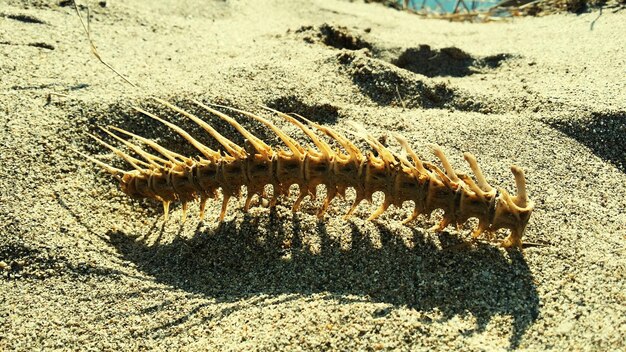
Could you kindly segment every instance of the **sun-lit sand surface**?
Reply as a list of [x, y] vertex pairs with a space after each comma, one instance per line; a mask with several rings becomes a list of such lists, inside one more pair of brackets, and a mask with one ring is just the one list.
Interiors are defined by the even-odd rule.
[[[110, 350], [401, 350], [438, 349], [618, 350], [626, 348], [626, 174], [626, 15], [625, 11], [558, 15], [483, 24], [455, 23], [424, 19], [375, 4], [341, 1], [110, 1], [105, 8], [91, 2], [91, 34], [103, 58], [138, 86], [128, 85], [93, 57], [74, 8], [41, 1], [0, 1], [0, 350], [79, 349]], [[314, 215], [322, 200], [305, 200], [302, 211], [293, 215], [289, 209], [294, 198], [284, 199], [274, 212], [256, 206], [247, 214], [241, 211], [242, 200], [231, 202], [225, 222], [218, 224], [219, 201], [210, 201], [204, 222], [197, 219], [198, 203], [192, 204], [187, 222], [180, 223], [181, 208], [176, 204], [165, 224], [160, 204], [129, 199], [120, 191], [114, 179], [76, 153], [75, 149], [120, 167], [129, 167], [86, 135], [111, 124], [154, 139], [179, 152], [193, 154], [195, 150], [167, 128], [134, 112], [132, 106], [163, 110], [150, 97], [163, 98], [193, 110], [191, 99], [227, 104], [260, 112], [260, 104], [303, 115], [320, 123], [340, 128], [356, 120], [378, 138], [400, 131], [426, 160], [435, 161], [428, 144], [442, 145], [457, 170], [470, 172], [461, 153], [475, 153], [490, 183], [514, 191], [511, 163], [525, 169], [530, 197], [536, 204], [524, 241], [535, 244], [521, 252], [499, 249], [498, 240], [468, 244], [470, 227], [438, 234], [427, 231], [439, 219], [422, 217], [409, 227], [400, 224], [410, 208], [391, 208], [373, 223], [364, 220], [378, 205], [362, 204], [350, 221], [341, 220], [352, 199], [336, 200], [321, 223]], [[247, 128], [274, 145], [281, 145], [277, 137], [258, 123], [240, 118]], [[215, 141], [176, 115], [163, 111], [163, 115], [189, 129], [203, 142], [215, 146]], [[235, 130], [204, 114], [205, 119], [234, 141], [242, 141]], [[275, 119], [293, 138], [307, 142], [299, 131]]]

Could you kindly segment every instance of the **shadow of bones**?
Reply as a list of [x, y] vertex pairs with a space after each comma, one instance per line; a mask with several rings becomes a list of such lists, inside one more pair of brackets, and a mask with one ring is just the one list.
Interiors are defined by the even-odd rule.
[[[365, 300], [391, 304], [395, 308], [407, 307], [414, 310], [427, 312], [437, 309], [446, 319], [471, 314], [477, 321], [475, 329], [465, 333], [470, 334], [482, 332], [494, 316], [508, 315], [513, 319], [511, 347], [517, 347], [525, 331], [538, 318], [539, 300], [531, 273], [521, 254], [517, 252], [506, 252], [487, 244], [479, 244], [473, 249], [452, 250], [440, 249], [418, 229], [413, 230], [412, 247], [406, 245], [394, 231], [379, 223], [373, 227], [347, 222], [341, 241], [349, 241], [348, 249], [329, 232], [322, 221], [313, 226], [302, 222], [307, 215], [295, 214], [281, 218], [273, 213], [255, 216], [248, 214], [237, 215], [233, 220], [205, 229], [198, 227], [192, 236], [184, 238], [178, 235], [166, 243], [148, 241], [149, 234], [145, 241], [138, 241], [122, 232], [109, 232], [111, 241], [125, 259], [136, 264], [138, 268], [162, 283], [221, 302], [235, 303], [262, 295], [308, 295], [325, 292], [341, 302], [349, 296], [363, 296]], [[310, 242], [319, 243], [320, 251], [310, 251]], [[443, 233], [442, 242], [456, 236]], [[379, 246], [372, 243], [374, 237], [379, 239]]]

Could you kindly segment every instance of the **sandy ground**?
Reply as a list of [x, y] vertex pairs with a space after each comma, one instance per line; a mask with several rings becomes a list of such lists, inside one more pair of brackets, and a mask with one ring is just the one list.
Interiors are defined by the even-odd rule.
[[[449, 347], [464, 350], [626, 350], [626, 156], [626, 11], [516, 19], [505, 23], [473, 24], [426, 20], [377, 5], [339, 1], [159, 1], [91, 3], [91, 32], [103, 57], [140, 87], [131, 87], [92, 57], [75, 10], [56, 1], [0, 1], [0, 350], [64, 349], [123, 350], [149, 349], [222, 350], [414, 350]], [[194, 153], [176, 134], [131, 110], [134, 104], [163, 113], [214, 147], [216, 143], [190, 124], [150, 102], [154, 95], [193, 109], [190, 99], [225, 103], [257, 111], [260, 104], [304, 115], [322, 123], [342, 127], [348, 119], [363, 123], [376, 137], [399, 131], [430, 161], [429, 142], [443, 146], [458, 169], [468, 171], [461, 152], [475, 153], [491, 183], [513, 190], [513, 178], [507, 168], [514, 162], [526, 169], [530, 197], [537, 203], [524, 241], [541, 244], [509, 253], [488, 240], [469, 246], [455, 246], [468, 240], [469, 229], [434, 234], [425, 230], [438, 220], [423, 218], [410, 228], [400, 224], [408, 209], [391, 209], [375, 222], [363, 221], [375, 206], [362, 205], [351, 221], [340, 220], [350, 203], [336, 200], [324, 221], [317, 222], [314, 213], [319, 202], [306, 201], [303, 212], [291, 215], [289, 199], [274, 212], [257, 206], [246, 215], [233, 202], [223, 225], [217, 222], [218, 201], [210, 202], [208, 219], [201, 222], [194, 216], [181, 224], [179, 206], [165, 224], [159, 204], [128, 199], [112, 179], [72, 150], [77, 149], [122, 167], [123, 163], [86, 136], [99, 126], [116, 125], [154, 139], [179, 152]], [[278, 138], [257, 124], [240, 117], [243, 124], [271, 143], [279, 144]], [[233, 129], [206, 115], [206, 119], [235, 141], [241, 141]], [[291, 134], [304, 141], [295, 129], [276, 121]]]

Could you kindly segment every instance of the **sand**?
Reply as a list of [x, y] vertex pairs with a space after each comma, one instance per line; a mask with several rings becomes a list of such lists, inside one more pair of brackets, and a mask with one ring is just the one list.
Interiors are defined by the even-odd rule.
[[[626, 12], [620, 10], [517, 19], [500, 23], [474, 24], [426, 20], [376, 4], [341, 1], [160, 1], [90, 3], [92, 36], [103, 58], [139, 87], [128, 85], [94, 58], [73, 8], [62, 2], [0, 0], [0, 350], [62, 350], [418, 350], [452, 348], [462, 350], [626, 350], [626, 143]], [[217, 224], [218, 200], [209, 203], [207, 220], [197, 220], [198, 203], [191, 205], [189, 219], [182, 224], [180, 206], [175, 206], [167, 223], [159, 204], [127, 198], [113, 179], [74, 151], [78, 150], [120, 167], [128, 167], [86, 135], [110, 124], [150, 137], [177, 151], [193, 154], [194, 150], [168, 129], [132, 111], [133, 104], [149, 109], [183, 125], [207, 145], [217, 145], [197, 128], [152, 102], [151, 97], [165, 98], [193, 111], [192, 99], [225, 103], [259, 112], [259, 104], [301, 114], [329, 126], [345, 127], [350, 120], [362, 123], [378, 138], [400, 131], [427, 160], [434, 160], [428, 144], [441, 144], [458, 170], [469, 172], [461, 152], [474, 152], [492, 184], [514, 191], [509, 165], [518, 164], [526, 171], [530, 196], [536, 204], [524, 241], [532, 243], [521, 252], [504, 250], [486, 239], [468, 246], [469, 229], [428, 232], [438, 217], [422, 218], [408, 228], [400, 223], [410, 209], [391, 209], [375, 222], [364, 221], [377, 205], [362, 205], [350, 221], [340, 219], [350, 201], [335, 200], [325, 220], [318, 222], [314, 214], [321, 201], [305, 201], [303, 211], [292, 215], [288, 199], [273, 212], [259, 206], [244, 214], [240, 201], [231, 204], [224, 224]], [[257, 123], [240, 118], [244, 125], [273, 144], [280, 145], [279, 139]], [[207, 114], [202, 115], [237, 143], [242, 137]], [[300, 141], [306, 141], [295, 129], [274, 120]]]

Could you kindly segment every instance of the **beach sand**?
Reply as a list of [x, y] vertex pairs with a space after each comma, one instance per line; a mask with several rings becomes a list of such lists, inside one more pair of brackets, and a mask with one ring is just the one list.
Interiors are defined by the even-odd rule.
[[[62, 2], [2, 0], [0, 6], [0, 350], [62, 349], [67, 350], [416, 350], [452, 348], [462, 350], [626, 350], [626, 36], [626, 12], [610, 10], [477, 24], [427, 20], [377, 4], [331, 0], [303, 1], [118, 1], [90, 2], [92, 36], [102, 57], [138, 87], [126, 83], [93, 56], [74, 8]], [[104, 135], [97, 126], [114, 125], [156, 140], [177, 151], [195, 156], [193, 148], [161, 124], [136, 113], [131, 107], [142, 106], [182, 125], [210, 147], [217, 143], [200, 130], [151, 100], [157, 96], [197, 112], [190, 99], [223, 103], [261, 113], [261, 104], [340, 128], [355, 120], [397, 149], [390, 132], [401, 132], [426, 160], [435, 161], [428, 144], [442, 145], [457, 170], [470, 172], [461, 153], [474, 152], [491, 184], [515, 191], [510, 164], [520, 165], [526, 172], [530, 197], [536, 204], [524, 241], [531, 243], [523, 252], [500, 249], [496, 240], [469, 244], [469, 228], [436, 234], [425, 230], [437, 222], [437, 214], [406, 227], [400, 223], [410, 209], [392, 208], [374, 222], [364, 220], [378, 205], [361, 205], [351, 220], [341, 220], [351, 200], [335, 200], [323, 222], [314, 217], [320, 201], [305, 200], [302, 212], [291, 214], [292, 197], [272, 211], [259, 206], [244, 214], [241, 200], [231, 202], [225, 221], [218, 225], [219, 200], [210, 201], [206, 220], [198, 221], [198, 203], [192, 204], [187, 222], [180, 222], [181, 206], [174, 206], [166, 223], [159, 203], [130, 199], [120, 191], [115, 180], [76, 152], [80, 151], [123, 168], [130, 168], [86, 134]], [[258, 123], [238, 117], [247, 128], [274, 145], [281, 145], [277, 137]], [[231, 139], [242, 142], [235, 131], [207, 114], [201, 115]], [[292, 127], [272, 119], [301, 142], [306, 139]]]

